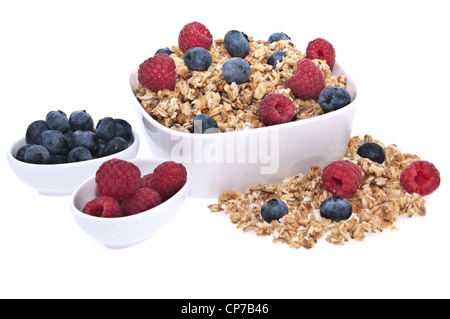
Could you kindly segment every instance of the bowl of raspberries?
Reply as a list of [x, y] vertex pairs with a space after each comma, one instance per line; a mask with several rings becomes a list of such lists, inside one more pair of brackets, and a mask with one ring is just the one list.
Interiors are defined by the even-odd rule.
[[357, 90], [355, 83], [336, 60], [336, 50], [330, 42], [323, 38], [305, 39], [302, 47], [297, 47], [291, 37], [282, 32], [274, 32], [265, 39], [257, 39], [241, 30], [230, 30], [215, 40], [206, 26], [198, 22], [191, 22], [180, 28], [177, 44], [157, 50], [154, 55], [141, 62], [129, 77], [129, 93], [143, 127], [147, 143], [153, 154], [158, 157], [179, 161], [187, 166], [193, 177], [191, 195], [195, 197], [215, 197], [224, 189], [244, 190], [256, 183], [278, 183], [280, 177], [307, 172], [308, 168], [314, 165], [324, 166], [342, 157], [347, 148], [355, 115]]
[[119, 249], [129, 247], [145, 240], [169, 222], [177, 213], [188, 195], [190, 180], [188, 172], [182, 164], [171, 161], [149, 158], [125, 160], [115, 158], [104, 162], [98, 169], [95, 174], [82, 183], [72, 194], [71, 203], [72, 214], [77, 224], [87, 235], [111, 249]]
[[70, 195], [79, 184], [94, 173], [103, 162], [112, 158], [131, 159], [136, 157], [139, 150], [140, 139], [137, 133], [126, 120], [107, 116], [99, 119], [96, 123], [92, 116], [85, 110], [76, 110], [68, 115], [59, 109], [47, 113], [45, 117], [36, 120], [28, 125], [24, 135], [13, 143], [7, 154], [8, 161], [11, 168], [19, 179], [31, 187], [46, 195]]

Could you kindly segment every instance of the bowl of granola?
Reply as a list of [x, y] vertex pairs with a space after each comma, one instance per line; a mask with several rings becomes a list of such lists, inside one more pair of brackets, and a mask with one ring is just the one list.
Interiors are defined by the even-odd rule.
[[[188, 168], [192, 176], [191, 196], [205, 198], [215, 197], [224, 189], [244, 190], [256, 183], [270, 183], [279, 182], [281, 177], [307, 172], [311, 165], [324, 166], [343, 156], [347, 148], [356, 111], [356, 85], [339, 63], [309, 56], [308, 49], [303, 53], [287, 38], [256, 40], [240, 32], [233, 32], [248, 42], [248, 51], [243, 59], [235, 56], [226, 40], [230, 32], [222, 39], [211, 40], [203, 46], [208, 49], [192, 53], [186, 47], [187, 40], [183, 38], [181, 30], [178, 46], [173, 46], [164, 54], [154, 55], [130, 73], [128, 90], [144, 131], [146, 140], [151, 152], [156, 156], [181, 162]], [[349, 98], [348, 103], [332, 111], [324, 110], [319, 102], [319, 93], [329, 87], [344, 89]], [[265, 122], [261, 107], [270, 97], [285, 100], [290, 112], [279, 109], [281, 103], [276, 102], [273, 108], [265, 113], [270, 117], [273, 109], [278, 110], [274, 117], [288, 113], [288, 120]], [[170, 70], [166, 73], [166, 86], [159, 87], [152, 82], [160, 74], [153, 74], [152, 63], [161, 66], [166, 65]], [[205, 126], [212, 119], [213, 134], [198, 134], [204, 132], [196, 129], [195, 123], [199, 116], [203, 116], [200, 124]], [[185, 57], [192, 55], [200, 61], [208, 61], [202, 57], [206, 54], [211, 60], [197, 70], [190, 66], [191, 61]], [[306, 81], [306, 93], [297, 88], [297, 83]], [[234, 70], [237, 76], [229, 78], [229, 69]], [[328, 97], [321, 97], [325, 102], [329, 102]], [[151, 81], [145, 82], [145, 76], [149, 77]]]

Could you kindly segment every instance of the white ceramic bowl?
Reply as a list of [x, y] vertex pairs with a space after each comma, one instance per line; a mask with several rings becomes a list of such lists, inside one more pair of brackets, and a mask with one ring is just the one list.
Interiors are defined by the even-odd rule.
[[81, 162], [60, 164], [31, 164], [20, 161], [15, 158], [15, 155], [20, 148], [26, 144], [24, 136], [13, 143], [7, 153], [7, 157], [10, 167], [21, 181], [45, 195], [69, 195], [85, 180], [90, 176], [94, 174], [102, 163], [112, 158], [118, 158], [128, 160], [135, 158], [139, 152], [140, 139], [138, 134], [133, 129], [133, 143], [126, 149], [118, 153], [105, 157]]
[[[190, 176], [188, 171], [186, 184], [172, 197], [158, 206], [149, 210], [135, 215], [117, 218], [104, 218], [92, 216], [83, 213], [82, 210], [87, 203], [98, 196], [95, 180], [95, 175], [90, 177], [76, 189], [72, 195], [71, 202], [71, 209], [73, 217], [81, 229], [92, 238], [107, 247], [113, 249], [122, 249], [136, 244], [146, 239], [168, 223], [176, 214], [180, 209], [189, 192]], [[140, 168], [142, 175], [150, 173], [160, 164], [166, 160], [150, 158], [136, 159], [130, 161]]]
[[332, 74], [347, 74], [347, 87], [353, 102], [341, 109], [316, 117], [284, 124], [242, 131], [229, 132], [216, 134], [193, 134], [175, 131], [160, 124], [148, 114], [135, 97], [135, 89], [138, 82], [137, 77], [137, 69], [130, 73], [128, 90], [143, 127], [150, 150], [155, 156], [181, 162], [189, 169], [192, 177], [191, 191], [190, 195], [194, 197], [207, 198], [216, 197], [221, 191], [228, 190], [246, 191], [249, 187], [262, 183], [270, 183], [280, 182], [283, 178], [301, 173], [305, 174], [311, 166], [324, 166], [342, 157], [345, 153], [351, 132], [356, 110], [356, 86], [350, 76], [336, 63]]

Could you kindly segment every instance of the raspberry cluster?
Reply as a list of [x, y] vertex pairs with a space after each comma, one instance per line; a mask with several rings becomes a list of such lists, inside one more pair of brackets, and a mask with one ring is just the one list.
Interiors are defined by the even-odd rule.
[[187, 178], [187, 173], [186, 169], [182, 164], [171, 161], [167, 161], [161, 164], [151, 173], [143, 175], [138, 167], [134, 163], [119, 159], [113, 159], [103, 163], [97, 171], [95, 180], [99, 197], [92, 200], [85, 205], [83, 212], [89, 215], [108, 218], [128, 216], [138, 214], [153, 208], [159, 205], [173, 196], [185, 185]]

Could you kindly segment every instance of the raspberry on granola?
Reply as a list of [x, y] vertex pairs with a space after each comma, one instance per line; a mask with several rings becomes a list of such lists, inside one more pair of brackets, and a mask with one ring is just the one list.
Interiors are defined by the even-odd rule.
[[[281, 94], [290, 97], [295, 106], [295, 113], [294, 120], [300, 120], [324, 114], [316, 100], [303, 98], [294, 96], [285, 82], [296, 73], [298, 61], [306, 58], [306, 54], [297, 49], [291, 41], [283, 40], [270, 43], [268, 41], [258, 40], [249, 37], [250, 52], [244, 59], [250, 64], [251, 73], [247, 82], [239, 85], [235, 83], [227, 84], [222, 73], [222, 65], [231, 58], [224, 44], [223, 39], [217, 39], [213, 41], [209, 51], [211, 55], [212, 63], [206, 71], [200, 71], [190, 70], [183, 61], [184, 53], [177, 45], [170, 48], [174, 53], [169, 56], [174, 60], [176, 67], [176, 84], [174, 90], [162, 90], [154, 93], [139, 83], [136, 88], [136, 97], [144, 109], [161, 124], [169, 128], [182, 131], [192, 132], [194, 118], [201, 113], [211, 116], [218, 124], [221, 131], [251, 129], [265, 126], [258, 118], [258, 108], [264, 97], [272, 93]], [[314, 63], [323, 72], [326, 86], [337, 86], [345, 88], [347, 78], [345, 74], [331, 75], [331, 71], [325, 60], [315, 59]], [[268, 61], [271, 55], [279, 51], [285, 52], [286, 56], [273, 67]]]
[[[245, 193], [240, 193], [233, 191], [223, 191], [219, 196], [218, 203], [209, 206], [211, 212], [223, 212], [229, 216], [232, 223], [245, 232], [254, 232], [259, 236], [271, 236], [274, 242], [279, 242], [289, 245], [294, 248], [313, 248], [321, 237], [325, 237], [326, 241], [338, 245], [342, 245], [351, 240], [363, 241], [367, 233], [377, 233], [387, 229], [395, 229], [395, 223], [401, 214], [410, 217], [415, 215], [424, 216], [426, 212], [424, 198], [416, 193], [408, 194], [400, 182], [401, 173], [409, 164], [421, 160], [418, 156], [401, 152], [397, 146], [393, 145], [386, 146], [368, 135], [363, 138], [356, 136], [350, 139], [347, 151], [344, 158], [360, 167], [362, 174], [362, 180], [361, 185], [355, 195], [347, 200], [352, 205], [353, 213], [350, 219], [337, 222], [322, 217], [320, 213], [320, 205], [330, 196], [321, 183], [322, 169], [317, 166], [311, 167], [306, 176], [299, 175], [287, 177], [279, 183], [271, 185], [261, 184], [251, 188]], [[277, 221], [273, 221], [269, 224], [264, 221], [260, 213], [261, 208], [269, 199], [276, 199], [284, 201], [288, 205], [289, 212]], [[375, 142], [383, 146], [386, 151], [386, 161], [382, 164], [357, 155], [358, 147], [367, 142]]]

